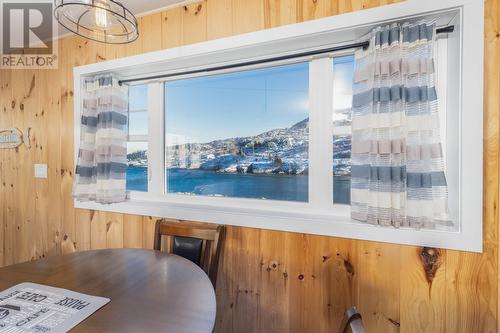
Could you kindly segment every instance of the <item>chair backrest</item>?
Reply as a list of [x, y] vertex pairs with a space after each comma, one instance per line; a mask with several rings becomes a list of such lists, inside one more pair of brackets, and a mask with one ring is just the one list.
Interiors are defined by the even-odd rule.
[[350, 307], [346, 312], [344, 318], [340, 327], [339, 333], [348, 333], [350, 328], [352, 333], [365, 333], [364, 326], [363, 326], [361, 314], [357, 311], [356, 307]]
[[217, 276], [219, 260], [225, 233], [225, 229], [223, 225], [206, 224], [186, 222], [176, 222], [164, 220], [158, 220], [155, 227], [154, 250], [162, 251], [162, 243], [165, 251], [179, 255], [190, 260], [202, 268], [207, 273], [215, 288]]

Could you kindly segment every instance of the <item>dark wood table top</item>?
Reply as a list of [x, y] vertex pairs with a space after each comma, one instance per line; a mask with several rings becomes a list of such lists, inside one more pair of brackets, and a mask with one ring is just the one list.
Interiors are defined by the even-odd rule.
[[211, 332], [214, 326], [216, 311], [216, 301], [213, 287], [207, 276], [199, 267], [187, 260], [178, 256], [150, 250], [130, 249], [110, 249], [82, 252], [56, 257], [52, 257], [26, 263], [0, 268], [0, 291], [23, 282], [32, 282], [71, 290], [82, 293], [110, 298], [110, 302], [76, 327], [70, 332], [165, 332], [180, 333]]

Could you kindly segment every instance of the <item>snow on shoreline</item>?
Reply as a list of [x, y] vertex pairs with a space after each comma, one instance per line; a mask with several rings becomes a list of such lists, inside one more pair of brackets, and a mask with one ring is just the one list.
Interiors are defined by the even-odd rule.
[[[289, 128], [281, 129], [274, 129], [255, 136], [223, 139], [205, 143], [191, 143], [179, 145], [168, 146], [166, 157], [166, 168], [198, 169], [223, 173], [232, 173], [304, 175], [308, 173], [309, 124], [307, 118]], [[334, 141], [334, 165], [335, 175], [350, 175], [350, 155], [351, 141], [349, 137], [336, 137]], [[129, 166], [138, 167], [147, 167], [147, 151], [139, 151], [127, 155]]]

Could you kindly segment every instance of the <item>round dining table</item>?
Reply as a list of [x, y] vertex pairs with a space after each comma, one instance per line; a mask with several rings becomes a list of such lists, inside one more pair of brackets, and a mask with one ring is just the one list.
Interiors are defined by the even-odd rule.
[[61, 256], [54, 256], [30, 262], [0, 268], [0, 291], [20, 283], [31, 282], [66, 289], [81, 293], [109, 298], [110, 302], [71, 330], [73, 332], [164, 332], [181, 333], [212, 332], [215, 322], [216, 302], [214, 289], [208, 277], [198, 266], [179, 256], [158, 251], [138, 249], [108, 249], [74, 253]]

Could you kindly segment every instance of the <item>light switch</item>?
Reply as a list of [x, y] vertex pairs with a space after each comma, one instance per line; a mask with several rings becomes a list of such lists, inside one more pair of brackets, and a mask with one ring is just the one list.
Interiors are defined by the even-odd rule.
[[46, 179], [47, 177], [47, 164], [35, 164], [34, 167], [35, 178], [42, 178]]

